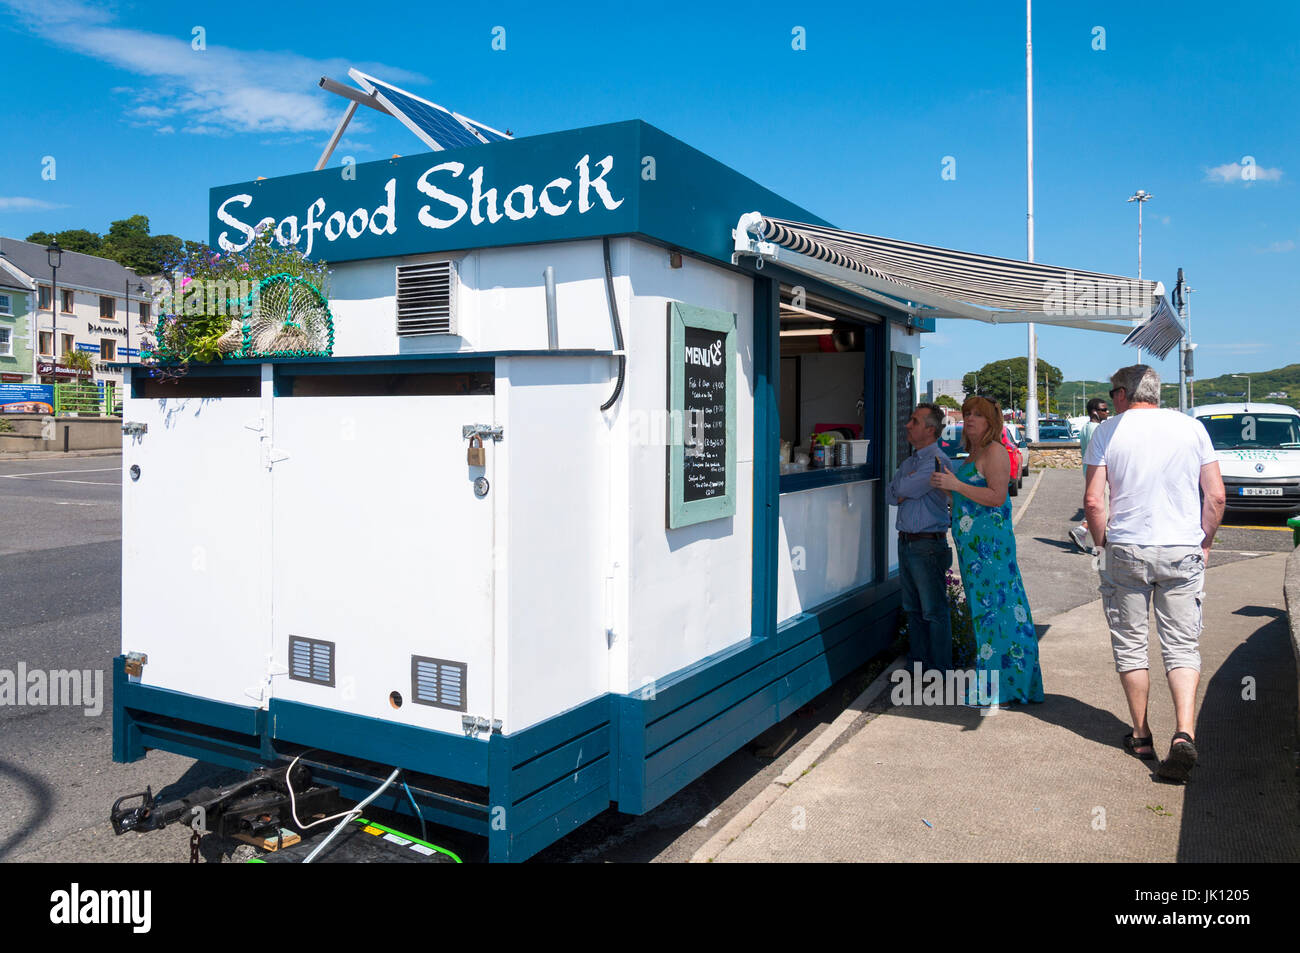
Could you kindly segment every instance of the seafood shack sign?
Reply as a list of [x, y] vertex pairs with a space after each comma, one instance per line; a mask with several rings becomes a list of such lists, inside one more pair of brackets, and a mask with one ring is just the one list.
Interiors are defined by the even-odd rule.
[[259, 227], [270, 228], [278, 239], [314, 259], [333, 262], [614, 235], [638, 234], [730, 264], [734, 243], [731, 232], [741, 211], [760, 209], [768, 215], [821, 225], [831, 224], [646, 122], [634, 120], [470, 147], [358, 164], [345, 163], [322, 170], [217, 187], [210, 192], [209, 245], [224, 252], [246, 247]]
[[643, 170], [636, 154], [636, 138], [624, 134], [631, 123], [360, 164], [349, 163], [319, 171], [216, 188], [211, 191], [210, 244], [224, 253], [246, 249], [258, 231], [269, 227], [279, 244], [295, 247], [308, 257], [334, 262], [445, 250], [579, 238], [633, 231], [636, 194]]

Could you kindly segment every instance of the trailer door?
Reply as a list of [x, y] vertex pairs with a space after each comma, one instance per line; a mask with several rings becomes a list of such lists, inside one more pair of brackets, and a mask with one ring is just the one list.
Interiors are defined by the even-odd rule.
[[239, 705], [263, 705], [270, 643], [269, 521], [270, 476], [261, 459], [262, 416], [260, 396], [223, 396], [230, 391], [258, 394], [258, 378], [231, 381], [183, 380], [178, 384], [155, 385], [160, 392], [174, 391], [192, 396], [129, 398], [124, 402], [124, 423], [147, 427], [147, 431], [123, 437], [123, 509], [122, 652], [143, 652], [148, 658], [140, 680], [145, 684]]
[[[494, 444], [487, 440], [485, 467], [468, 466], [463, 425], [493, 423], [492, 395], [280, 396], [274, 400], [275, 448], [282, 456], [273, 469], [273, 655], [288, 672], [274, 679], [274, 697], [460, 734], [462, 714], [493, 717], [493, 498], [502, 491], [493, 464]], [[481, 475], [491, 482], [489, 494], [477, 496], [474, 481]]]

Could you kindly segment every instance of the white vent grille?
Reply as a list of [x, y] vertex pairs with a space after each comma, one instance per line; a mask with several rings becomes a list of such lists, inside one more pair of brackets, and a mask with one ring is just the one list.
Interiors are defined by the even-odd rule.
[[335, 685], [334, 649], [336, 645], [332, 642], [291, 635], [289, 639], [289, 674], [291, 679], [311, 682], [332, 687]]
[[465, 686], [467, 667], [465, 663], [433, 658], [412, 656], [412, 697], [416, 703], [462, 712], [466, 712]]
[[451, 261], [435, 261], [426, 263], [398, 266], [396, 282], [397, 316], [397, 333], [399, 337], [436, 334], [457, 335], [456, 295], [457, 275], [455, 263]]

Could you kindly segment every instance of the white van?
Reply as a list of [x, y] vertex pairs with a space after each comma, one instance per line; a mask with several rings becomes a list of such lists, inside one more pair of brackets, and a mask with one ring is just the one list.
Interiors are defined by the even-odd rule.
[[1289, 405], [1236, 402], [1198, 406], [1191, 413], [1205, 425], [1217, 453], [1223, 477], [1229, 509], [1288, 513], [1300, 512], [1300, 413]]

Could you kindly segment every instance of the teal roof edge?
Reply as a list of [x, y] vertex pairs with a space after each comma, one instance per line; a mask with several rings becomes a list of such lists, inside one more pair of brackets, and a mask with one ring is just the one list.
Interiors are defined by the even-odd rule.
[[424, 153], [214, 187], [210, 190], [209, 243], [224, 253], [244, 246], [260, 223], [268, 223], [280, 238], [312, 257], [335, 262], [632, 234], [729, 264], [733, 245], [731, 230], [742, 213], [757, 210], [766, 215], [823, 225], [830, 223], [713, 158], [640, 119], [432, 153]]

